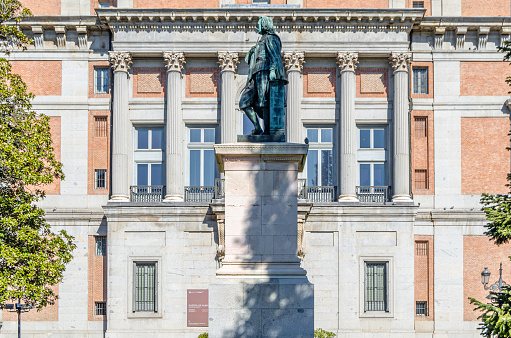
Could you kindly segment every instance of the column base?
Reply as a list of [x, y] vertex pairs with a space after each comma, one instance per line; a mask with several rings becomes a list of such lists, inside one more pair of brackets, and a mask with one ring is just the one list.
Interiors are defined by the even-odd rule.
[[412, 197], [411, 199], [410, 195], [394, 195], [392, 199], [392, 202], [399, 203], [409, 203], [413, 202]]
[[110, 202], [130, 202], [130, 197], [126, 195], [112, 195], [109, 201]]
[[184, 197], [180, 195], [166, 195], [163, 201], [164, 202], [184, 202]]
[[359, 201], [356, 195], [340, 195], [338, 199], [339, 202], [359, 202]]

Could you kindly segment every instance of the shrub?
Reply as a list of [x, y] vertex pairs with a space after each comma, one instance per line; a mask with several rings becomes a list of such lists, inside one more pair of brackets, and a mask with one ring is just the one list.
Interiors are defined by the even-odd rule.
[[314, 331], [314, 338], [333, 338], [337, 335], [332, 332], [327, 331], [320, 328], [319, 328]]
[[203, 333], [199, 335], [198, 338], [208, 338], [208, 333]]

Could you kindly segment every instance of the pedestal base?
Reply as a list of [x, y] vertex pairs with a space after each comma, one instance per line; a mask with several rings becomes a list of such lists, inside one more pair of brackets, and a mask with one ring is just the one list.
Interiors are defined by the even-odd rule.
[[210, 284], [209, 299], [209, 337], [216, 338], [244, 337], [249, 338], [275, 338], [279, 337], [309, 338], [314, 336], [314, 286], [305, 278], [282, 278], [260, 279], [231, 278], [221, 279], [217, 278], [215, 284]]
[[112, 195], [109, 201], [110, 202], [130, 202], [130, 197], [126, 195]]
[[342, 195], [338, 197], [339, 202], [359, 202], [359, 201], [356, 195]]
[[184, 200], [183, 196], [179, 195], [166, 195], [163, 201], [164, 202], [183, 202]]
[[394, 195], [392, 199], [392, 202], [401, 203], [412, 203], [413, 201], [409, 195]]

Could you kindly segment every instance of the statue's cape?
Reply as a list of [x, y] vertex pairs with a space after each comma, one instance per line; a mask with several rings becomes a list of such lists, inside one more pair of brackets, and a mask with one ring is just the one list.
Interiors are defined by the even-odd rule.
[[[276, 80], [285, 80], [284, 68], [283, 67], [281, 52], [281, 42], [280, 38], [277, 34], [273, 33], [266, 33], [258, 43], [264, 46], [266, 53], [266, 57], [269, 58], [269, 69], [274, 69], [276, 74]], [[252, 54], [255, 52], [255, 48], [252, 48], [248, 55], [244, 58], [249, 65], [249, 72], [247, 80], [247, 83], [257, 71], [256, 69], [254, 72], [254, 68], [256, 61], [257, 55]]]

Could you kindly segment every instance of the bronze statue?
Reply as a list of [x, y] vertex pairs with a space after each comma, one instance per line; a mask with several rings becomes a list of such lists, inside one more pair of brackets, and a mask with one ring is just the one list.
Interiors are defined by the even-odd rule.
[[[284, 76], [285, 75], [282, 61], [281, 51], [282, 47], [281, 40], [275, 32], [272, 19], [262, 15], [259, 19], [257, 28], [258, 32], [261, 36], [255, 46], [251, 48], [245, 59], [249, 66], [249, 71], [246, 85], [241, 94], [239, 105], [240, 109], [243, 110], [254, 126], [253, 135], [282, 133], [282, 138], [284, 130], [283, 119], [285, 102], [284, 93], [284, 86], [287, 82]], [[259, 122], [259, 118], [263, 119], [264, 123], [264, 133]]]

